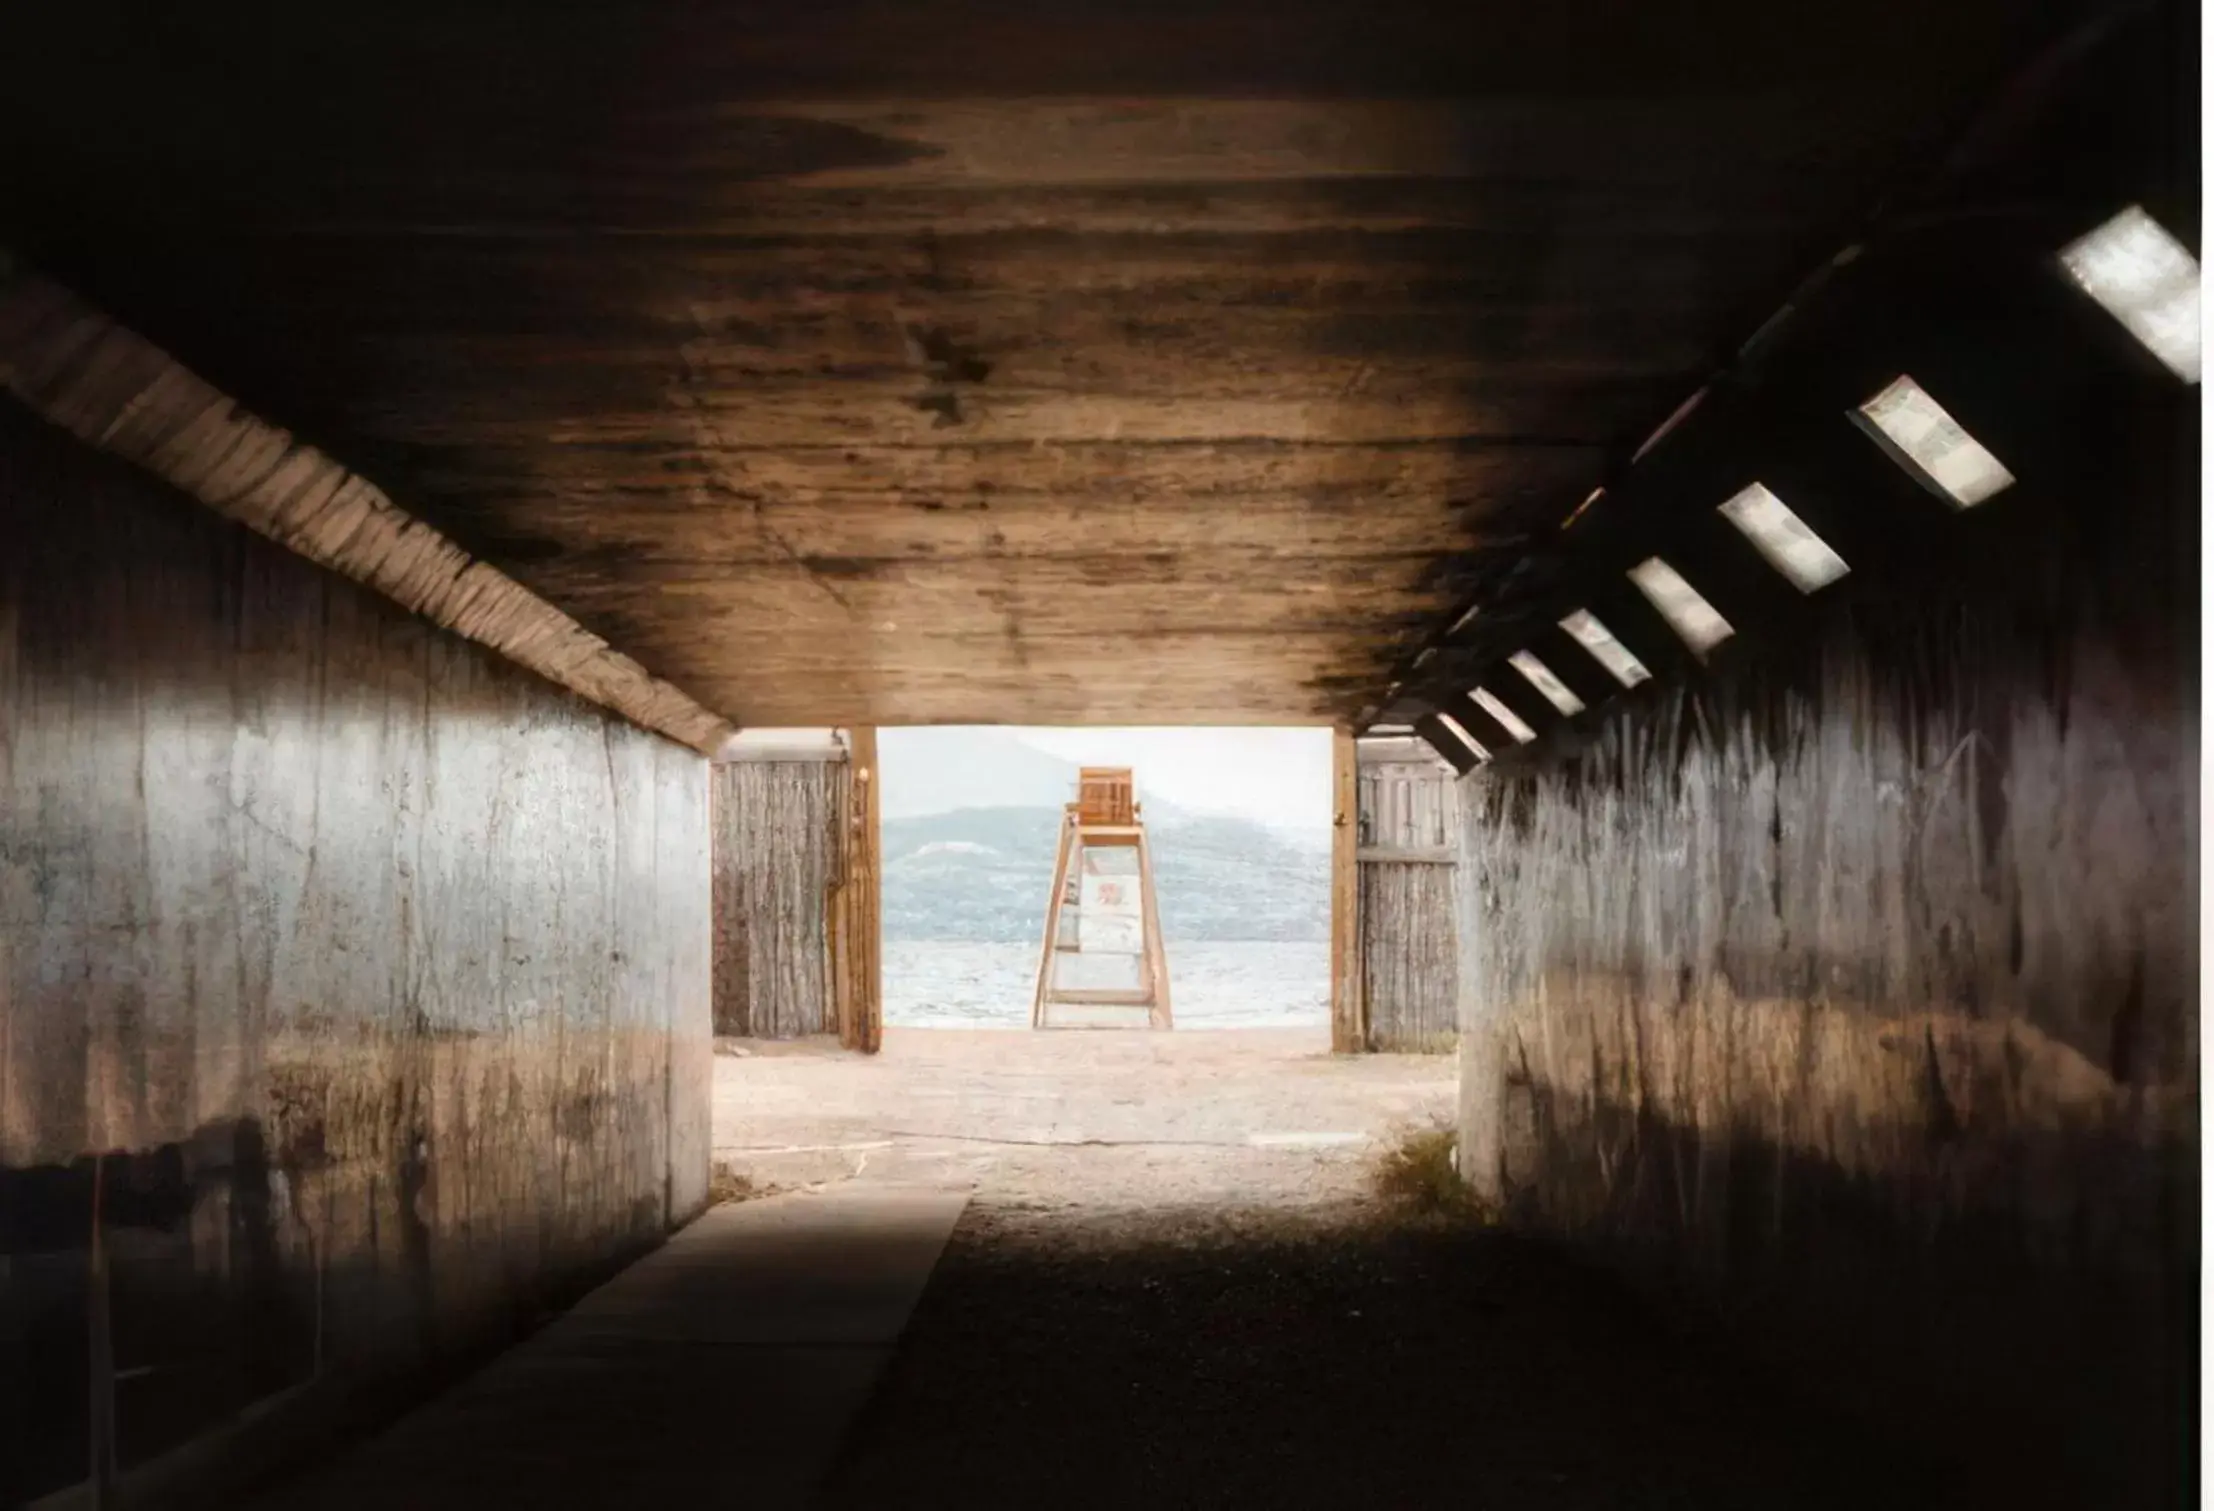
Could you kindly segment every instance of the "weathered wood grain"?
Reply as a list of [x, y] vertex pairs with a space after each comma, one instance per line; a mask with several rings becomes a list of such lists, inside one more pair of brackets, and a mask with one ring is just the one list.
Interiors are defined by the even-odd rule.
[[2199, 760], [2196, 400], [2180, 400], [2067, 438], [2091, 453], [2094, 494], [2025, 518], [1970, 553], [1828, 603], [1804, 639], [1604, 715], [1583, 748], [1539, 769], [1496, 765], [1463, 780], [1463, 1170], [1549, 1235], [1727, 1296], [1737, 1338], [1816, 1385], [1942, 1426], [1954, 1450], [1980, 1457], [2035, 1430], [2082, 1445], [2085, 1488], [2061, 1499], [2164, 1505], [2190, 1428], [2188, 1324], [2199, 1268], [2192, 1209], [2200, 1168]]
[[839, 760], [728, 761], [714, 765], [712, 785], [715, 1032], [722, 1036], [789, 1038], [840, 1031], [839, 1005], [834, 998], [830, 910], [843, 859], [851, 762]]
[[[39, 75], [0, 102], [0, 186], [32, 254], [238, 394], [394, 489], [424, 518], [724, 717], [741, 723], [1347, 721], [1376, 696], [1413, 637], [1456, 609], [1467, 558], [1558, 518], [1804, 268], [1934, 132], [2051, 23], [1998, 0], [1792, 20], [1744, 0], [1695, 26], [1586, 1], [1537, 11], [1310, 0], [1130, 14], [1097, 4], [767, 7], [724, 1], [621, 19], [570, 9], [520, 28], [463, 3], [431, 15], [331, 17], [316, 43], [210, 16], [177, 31], [153, 68], [62, 7], [38, 20]], [[206, 90], [192, 71], [245, 68], [254, 90]]]
[[1332, 754], [1331, 951], [1331, 1017], [1333, 1053], [1357, 1053], [1367, 1049], [1365, 978], [1362, 966], [1363, 932], [1362, 896], [1357, 855], [1360, 833], [1356, 743], [1352, 730], [1341, 728], [1333, 732]]
[[1435, 1051], [1451, 1045], [1458, 1028], [1459, 945], [1453, 867], [1461, 845], [1456, 773], [1439, 761], [1394, 742], [1358, 763], [1359, 912], [1365, 1048], [1384, 1051]]
[[881, 804], [877, 730], [863, 725], [848, 731], [852, 757], [840, 820], [841, 867], [832, 909], [836, 979], [836, 1020], [842, 1045], [870, 1054], [880, 1051], [883, 1032]]
[[[307, 562], [0, 400], [0, 1266], [0, 1392], [0, 1504], [27, 1505], [86, 1475], [86, 1276], [95, 1170], [103, 1170], [114, 1399], [126, 1500], [131, 1471], [203, 1434], [278, 1429], [291, 1388], [380, 1390], [466, 1362], [697, 1213], [709, 1194], [707, 762]], [[242, 1494], [172, 1482], [178, 1499], [235, 1506]], [[198, 1472], [250, 1470], [258, 1454], [200, 1455]]]
[[142, 467], [195, 499], [312, 560], [364, 583], [442, 627], [488, 646], [549, 680], [702, 751], [711, 750], [731, 733], [730, 725], [619, 653], [551, 605], [398, 508], [376, 485], [284, 431], [257, 418], [159, 349], [46, 279], [0, 267], [0, 384], [37, 414], [93, 445]]

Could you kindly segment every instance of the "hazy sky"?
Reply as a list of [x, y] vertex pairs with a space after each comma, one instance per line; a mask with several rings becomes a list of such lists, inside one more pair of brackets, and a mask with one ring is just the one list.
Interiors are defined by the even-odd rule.
[[1017, 728], [1006, 731], [1028, 744], [1076, 763], [1134, 766], [1140, 786], [1179, 806], [1294, 824], [1328, 823], [1331, 794], [1331, 732], [1326, 728]]

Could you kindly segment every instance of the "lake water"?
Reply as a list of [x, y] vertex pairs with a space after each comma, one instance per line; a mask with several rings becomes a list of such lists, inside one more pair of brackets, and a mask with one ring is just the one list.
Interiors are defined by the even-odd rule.
[[[1175, 1024], [1188, 1028], [1280, 1028], [1322, 1025], [1328, 1022], [1329, 944], [1323, 941], [1235, 943], [1171, 943], [1167, 952]], [[1035, 985], [1039, 947], [1029, 944], [887, 941], [883, 947], [884, 1022], [895, 1027], [1027, 1027]]]

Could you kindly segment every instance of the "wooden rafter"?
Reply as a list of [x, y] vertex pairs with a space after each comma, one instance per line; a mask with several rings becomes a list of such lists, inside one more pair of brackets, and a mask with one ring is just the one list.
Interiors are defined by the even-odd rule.
[[700, 751], [714, 754], [735, 731], [732, 724], [613, 648], [558, 609], [397, 506], [380, 488], [287, 431], [254, 415], [164, 351], [46, 278], [10, 269], [0, 254], [0, 385], [36, 413], [87, 443], [150, 471], [200, 502], [331, 570], [364, 583], [441, 626], [483, 645], [601, 706]]

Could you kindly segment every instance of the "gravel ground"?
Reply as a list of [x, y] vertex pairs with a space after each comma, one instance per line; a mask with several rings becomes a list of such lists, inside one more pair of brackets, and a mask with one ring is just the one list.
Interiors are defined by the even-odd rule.
[[957, 1229], [883, 1384], [854, 1431], [820, 1503], [827, 1508], [1119, 1506], [1218, 1507], [1750, 1508], [1955, 1506], [1976, 1503], [1865, 1455], [1852, 1435], [1751, 1388], [1662, 1334], [1614, 1287], [1507, 1235], [1432, 1221], [1397, 1220], [1364, 1204], [1101, 1213], [978, 1202]]
[[769, 1187], [848, 1179], [956, 1184], [973, 1195], [876, 1396], [851, 1433], [821, 1503], [828, 1508], [1230, 1507], [1731, 1508], [1896, 1508], [1982, 1504], [1869, 1452], [1865, 1436], [1753, 1383], [1656, 1324], [1611, 1283], [1505, 1233], [1387, 1210], [1370, 1193], [1377, 1159], [1409, 1129], [1434, 1125], [1453, 1105], [1451, 1058], [1331, 1055], [1318, 1032], [1047, 1033], [889, 1029], [879, 1058], [850, 1057], [820, 1045], [760, 1046], [718, 1059], [718, 1156], [732, 1172]]

